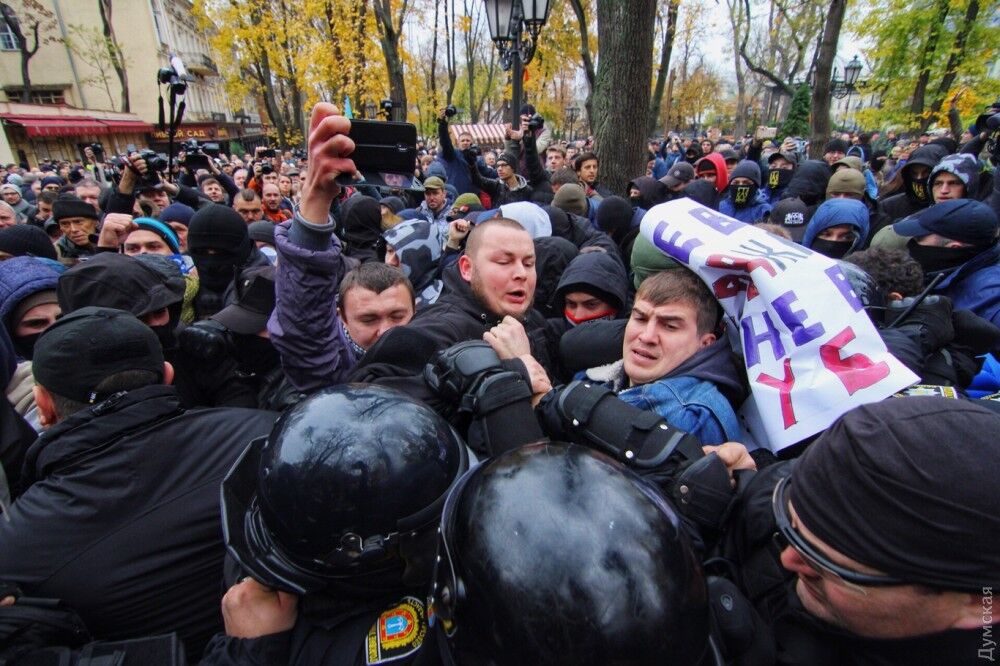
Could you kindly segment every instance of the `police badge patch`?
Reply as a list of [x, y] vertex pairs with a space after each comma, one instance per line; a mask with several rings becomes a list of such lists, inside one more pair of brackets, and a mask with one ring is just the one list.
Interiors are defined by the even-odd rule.
[[421, 646], [426, 636], [427, 621], [424, 603], [414, 597], [406, 596], [398, 604], [382, 613], [368, 632], [366, 640], [366, 663], [372, 665], [389, 663], [414, 654]]

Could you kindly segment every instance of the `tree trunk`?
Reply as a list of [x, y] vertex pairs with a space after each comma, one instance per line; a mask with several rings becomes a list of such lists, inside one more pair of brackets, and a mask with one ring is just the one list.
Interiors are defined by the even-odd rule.
[[666, 137], [674, 126], [671, 124], [673, 107], [673, 91], [676, 74], [675, 69], [671, 68], [667, 85], [666, 95], [667, 99], [667, 111], [665, 115], [663, 135]]
[[834, 58], [845, 13], [847, 0], [831, 0], [822, 36], [815, 58], [815, 76], [816, 84], [813, 89], [811, 101], [811, 141], [808, 155], [813, 159], [822, 157], [823, 148], [830, 136], [831, 76]]
[[941, 32], [950, 8], [950, 0], [939, 0], [937, 6], [938, 12], [936, 18], [932, 23], [928, 36], [921, 53], [918, 68], [919, 72], [911, 102], [910, 111], [915, 117], [924, 112], [926, 90], [929, 82], [933, 57], [940, 39]]
[[961, 25], [957, 30], [954, 45], [950, 52], [944, 75], [940, 83], [933, 103], [928, 114], [921, 122], [921, 131], [925, 131], [933, 121], [934, 117], [940, 112], [946, 97], [957, 76], [957, 70], [967, 56], [967, 45], [969, 33], [978, 16], [979, 10], [979, 0], [971, 0]]
[[379, 30], [379, 38], [389, 77], [390, 98], [403, 112], [397, 114], [394, 109], [393, 119], [405, 121], [408, 111], [407, 97], [403, 64], [400, 52], [399, 44], [408, 7], [408, 0], [402, 0], [398, 20], [392, 16], [392, 0], [375, 0], [373, 5]]
[[665, 85], [667, 80], [674, 39], [676, 32], [680, 0], [669, 0], [669, 5], [667, 11], [667, 22], [661, 47], [660, 59], [656, 82], [650, 105], [647, 126], [647, 135], [652, 136], [655, 130], [659, 118]]
[[630, 180], [644, 173], [646, 158], [646, 114], [649, 107], [652, 66], [652, 47], [656, 0], [597, 0], [599, 50], [600, 55], [593, 94], [593, 115], [591, 119], [596, 149], [601, 161], [600, 166], [603, 184], [613, 192], [621, 194]]
[[[587, 96], [585, 102], [585, 109], [587, 113], [589, 127], [594, 127], [593, 104], [594, 94], [596, 83], [596, 76], [593, 62], [589, 46], [589, 33], [585, 9], [581, 0], [570, 0], [571, 5], [577, 17], [580, 33], [581, 46], [580, 53], [585, 76], [588, 86]], [[599, 42], [600, 40], [600, 25], [599, 27]]]
[[31, 103], [31, 84], [29, 66], [30, 60], [38, 50], [39, 44], [39, 35], [40, 23], [36, 19], [31, 27], [34, 39], [34, 47], [29, 49], [27, 45], [27, 40], [21, 28], [20, 22], [13, 9], [6, 3], [0, 3], [0, 17], [8, 26], [11, 32], [17, 40], [20, 57], [20, 65], [22, 82], [21, 103]]
[[130, 112], [130, 104], [127, 71], [124, 65], [123, 53], [115, 35], [112, 23], [112, 0], [99, 0], [98, 5], [104, 35], [109, 56], [121, 87], [121, 112]]

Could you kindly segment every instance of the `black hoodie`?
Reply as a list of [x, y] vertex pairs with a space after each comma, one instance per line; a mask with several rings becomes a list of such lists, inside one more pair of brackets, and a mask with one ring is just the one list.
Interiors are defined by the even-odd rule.
[[910, 185], [912, 181], [912, 170], [914, 166], [921, 165], [926, 166], [929, 173], [948, 152], [946, 147], [938, 144], [928, 144], [915, 150], [902, 168], [902, 175], [904, 182], [904, 191], [893, 195], [879, 202], [877, 213], [877, 222], [872, 227], [872, 237], [882, 228], [913, 214], [934, 202], [925, 182], [927, 193], [926, 201], [919, 201], [912, 192]]
[[250, 381], [236, 376], [236, 362], [228, 358], [213, 366], [183, 355], [175, 342], [185, 286], [183, 278], [168, 278], [154, 269], [130, 257], [114, 253], [103, 253], [66, 271], [59, 280], [56, 294], [63, 314], [88, 306], [108, 307], [128, 311], [139, 318], [167, 307], [171, 322], [165, 327], [153, 328], [163, 346], [165, 359], [175, 367], [174, 385], [185, 408], [215, 406], [256, 407], [256, 391]]

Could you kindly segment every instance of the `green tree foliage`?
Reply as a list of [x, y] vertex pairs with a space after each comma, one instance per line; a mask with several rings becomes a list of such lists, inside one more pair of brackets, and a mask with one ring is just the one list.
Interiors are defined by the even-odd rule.
[[882, 103], [880, 108], [867, 109], [858, 115], [862, 123], [873, 126], [896, 125], [911, 129], [924, 129], [935, 123], [948, 124], [947, 115], [953, 99], [964, 120], [970, 120], [984, 104], [995, 99], [1000, 91], [1000, 82], [989, 77], [989, 66], [997, 57], [1000, 46], [1000, 3], [995, 0], [889, 0], [885, 2], [868, 3], [857, 11], [851, 22], [852, 31], [872, 46], [862, 52], [872, 71], [867, 86], [878, 93]]
[[797, 88], [791, 102], [788, 114], [778, 133], [782, 136], [806, 136], [809, 132], [809, 121], [811, 102], [811, 92], [809, 86], [801, 83]]

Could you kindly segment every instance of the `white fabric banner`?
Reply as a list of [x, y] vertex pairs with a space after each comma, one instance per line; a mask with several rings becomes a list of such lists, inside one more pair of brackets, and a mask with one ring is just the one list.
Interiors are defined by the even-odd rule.
[[842, 414], [859, 405], [879, 401], [919, 380], [889, 352], [843, 273], [833, 260], [684, 198], [652, 207], [642, 219], [641, 234], [666, 254], [692, 269], [709, 286], [729, 317], [737, 325], [752, 395], [741, 409], [744, 422], [757, 444], [776, 452], [826, 428]]

